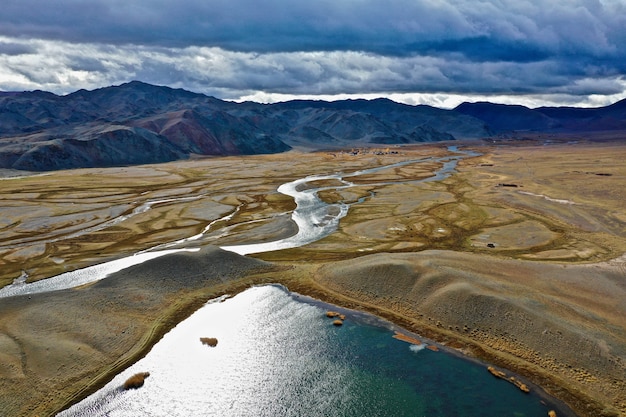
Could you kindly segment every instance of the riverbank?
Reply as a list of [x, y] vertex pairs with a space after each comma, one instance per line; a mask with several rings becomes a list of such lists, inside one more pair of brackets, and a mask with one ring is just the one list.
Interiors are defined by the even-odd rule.
[[160, 337], [210, 299], [247, 288], [251, 283], [245, 278], [252, 273], [264, 274], [282, 269], [254, 259], [242, 257], [213, 247], [207, 247], [198, 252], [174, 254], [151, 260], [119, 272], [93, 284], [74, 289], [4, 298], [0, 304], [0, 407], [7, 416], [36, 415], [52, 415], [97, 389], [113, 376], [144, 355]]
[[[319, 285], [314, 295], [330, 302], [373, 313], [416, 333], [426, 336], [468, 355], [513, 371], [527, 378], [570, 405], [581, 416], [607, 416], [626, 415], [626, 385], [622, 377], [626, 372], [626, 324], [623, 300], [626, 295], [622, 274], [626, 259], [590, 265], [566, 266], [514, 261], [452, 252], [429, 251], [415, 254], [379, 254], [321, 266], [313, 272], [313, 282]], [[311, 289], [293, 287], [297, 292], [307, 292]]]
[[[528, 328], [514, 325], [520, 320], [509, 321], [508, 336], [502, 336], [502, 329], [485, 327], [506, 320], [505, 316], [494, 317], [485, 312], [500, 310], [502, 305], [487, 297], [481, 301], [483, 311], [472, 314], [458, 306], [458, 297], [437, 297], [435, 310], [428, 311], [428, 303], [411, 298], [411, 294], [425, 292], [419, 286], [420, 277], [441, 268], [452, 268], [455, 262], [468, 266], [474, 261], [459, 253], [437, 253], [437, 266], [425, 264], [425, 259], [435, 259], [432, 253], [387, 257], [320, 265], [293, 265], [280, 267], [208, 247], [200, 253], [170, 255], [141, 264], [85, 288], [4, 299], [0, 307], [0, 328], [3, 334], [4, 373], [0, 379], [0, 405], [11, 415], [51, 415], [88, 395], [145, 354], [160, 337], [209, 299], [225, 294], [235, 294], [253, 285], [275, 282], [285, 285], [292, 291], [343, 307], [373, 313], [420, 335], [434, 340], [463, 354], [489, 362], [518, 373], [573, 407], [579, 416], [611, 415], [606, 394], [623, 391], [623, 385], [615, 385], [615, 373], [623, 372], [623, 368], [608, 369], [598, 358], [588, 358], [587, 362], [568, 368], [564, 359], [576, 364], [575, 359], [559, 357], [557, 353], [572, 354], [570, 334], [557, 338], [545, 336], [553, 350], [549, 352], [535, 351], [529, 357], [512, 348], [511, 338], [531, 346], [536, 335]], [[547, 366], [546, 360], [555, 359], [553, 352], [567, 369], [583, 369], [594, 377], [588, 381], [578, 381]], [[554, 334], [568, 327], [568, 317], [555, 317], [544, 327]], [[474, 320], [472, 328], [467, 330], [450, 325], [453, 315], [440, 313], [446, 311], [453, 312], [467, 322]], [[7, 335], [13, 340], [21, 356], [11, 358]], [[16, 363], [21, 359], [23, 366], [14, 368], [12, 377], [8, 378], [6, 363]], [[412, 270], [398, 268], [403, 259], [411, 262]], [[221, 266], [211, 274], [203, 272], [218, 261]], [[394, 276], [395, 285], [391, 285], [384, 271]], [[607, 292], [607, 297], [619, 297], [625, 294]], [[488, 294], [484, 289], [477, 287], [476, 294]], [[415, 274], [415, 264], [425, 268]], [[70, 330], [66, 325], [69, 321], [75, 323]], [[431, 298], [439, 290], [423, 296]], [[485, 283], [495, 278], [484, 276]], [[569, 270], [565, 275], [582, 272]], [[407, 284], [416, 291], [407, 291]]]
[[[540, 302], [547, 287], [555, 286], [547, 295], [558, 293], [573, 283], [566, 277], [583, 274], [579, 283], [584, 286], [586, 268], [607, 285], [599, 287], [607, 304], [626, 295], [610, 286], [612, 264], [579, 267], [565, 271], [557, 277], [563, 286], [547, 283], [543, 286], [533, 279], [522, 294], [517, 287], [507, 288], [503, 281], [483, 273], [474, 275], [470, 267], [477, 259], [458, 253], [429, 253], [371, 257], [367, 259], [321, 264], [274, 265], [207, 247], [200, 253], [173, 254], [141, 264], [84, 288], [4, 299], [0, 307], [0, 326], [3, 358], [0, 379], [0, 406], [10, 415], [51, 415], [88, 395], [145, 354], [160, 337], [209, 299], [225, 294], [235, 294], [253, 285], [275, 282], [283, 284], [292, 291], [343, 307], [373, 313], [411, 331], [468, 355], [515, 372], [567, 403], [582, 417], [619, 415], [617, 407], [624, 403], [624, 381], [619, 379], [626, 354], [618, 354], [620, 334], [600, 329], [571, 332], [572, 327], [581, 327], [562, 306], [535, 308], [536, 316], [523, 318], [533, 312], [523, 307], [524, 300]], [[611, 321], [611, 329], [618, 327], [620, 311], [590, 309], [587, 304], [587, 311]], [[469, 280], [474, 288], [461, 304], [454, 280]], [[580, 347], [595, 341], [602, 351], [601, 340], [608, 344], [603, 349], [614, 356], [589, 349], [571, 349], [572, 343]], [[499, 272], [512, 269], [510, 264], [488, 259]], [[499, 286], [499, 297], [490, 296], [488, 284]], [[523, 269], [518, 278], [527, 277], [533, 266]], [[473, 296], [480, 301], [474, 312], [471, 308]], [[535, 326], [519, 325], [529, 318], [534, 320]], [[444, 283], [428, 290], [428, 286], [437, 281]], [[455, 317], [467, 324], [454, 324]]]
[[[540, 388], [531, 385], [528, 394], [486, 371], [486, 364], [453, 353], [448, 349], [418, 335], [412, 335], [411, 341], [398, 340], [397, 334], [411, 334], [387, 321], [365, 313], [327, 304], [286, 290], [283, 286], [273, 284], [252, 287], [232, 297], [222, 297], [199, 309], [164, 336], [145, 357], [133, 364], [96, 393], [61, 415], [69, 417], [92, 417], [118, 414], [122, 409], [125, 416], [148, 415], [164, 415], [179, 417], [202, 414], [209, 416], [357, 417], [370, 416], [406, 417], [417, 416], [476, 417], [486, 415], [546, 416], [550, 409], [562, 417], [575, 417], [551, 397], [542, 395]], [[134, 375], [142, 375], [149, 369], [151, 377], [141, 389], [125, 393], [118, 388]], [[209, 348], [198, 341], [208, 333], [219, 341], [214, 348]], [[339, 318], [328, 319], [328, 311], [339, 311]], [[515, 380], [527, 384], [525, 379], [515, 376]], [[335, 324], [336, 319], [344, 322], [340, 327]]]
[[626, 148], [621, 144], [535, 145], [527, 146], [480, 146], [481, 157], [464, 160], [450, 178], [428, 183], [419, 182], [442, 167], [435, 162], [398, 167], [351, 179], [358, 186], [321, 192], [320, 197], [328, 203], [357, 201], [332, 235], [303, 247], [243, 257], [208, 246], [261, 241], [293, 235], [293, 225], [286, 215], [294, 206], [292, 199], [275, 192], [279, 185], [309, 175], [385, 165], [409, 159], [448, 154], [441, 145], [403, 149], [401, 156], [346, 156], [341, 162], [331, 155], [317, 154], [288, 160], [282, 155], [191, 161], [152, 166], [68, 172], [1, 182], [7, 226], [3, 229], [2, 286], [25, 271], [30, 281], [199, 234], [211, 223], [211, 230], [191, 246], [205, 247], [200, 253], [180, 253], [146, 262], [81, 288], [0, 300], [0, 408], [9, 415], [48, 415], [88, 394], [141, 356], [166, 332], [209, 299], [225, 294], [233, 294], [257, 284], [280, 283], [290, 290], [341, 306], [370, 312], [468, 355], [519, 373], [570, 404], [581, 417], [626, 415], [624, 376], [626, 360], [625, 259], [606, 262], [626, 252], [623, 210]]

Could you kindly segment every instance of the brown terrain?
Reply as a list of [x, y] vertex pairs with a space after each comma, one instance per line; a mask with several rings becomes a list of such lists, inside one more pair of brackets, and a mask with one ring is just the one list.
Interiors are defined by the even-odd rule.
[[280, 184], [312, 174], [346, 172], [423, 156], [440, 156], [449, 153], [442, 144], [397, 148], [398, 153], [304, 153], [201, 159], [135, 167], [83, 169], [1, 180], [0, 287], [23, 274], [33, 281], [198, 234], [213, 221], [210, 231], [194, 245], [203, 247], [200, 252], [169, 255], [123, 270], [101, 281], [75, 289], [5, 298], [0, 301], [0, 408], [9, 415], [51, 415], [93, 391], [146, 352], [159, 337], [210, 298], [243, 290], [251, 285], [278, 281], [294, 291], [342, 306], [372, 312], [464, 354], [515, 372], [568, 404], [580, 416], [626, 416], [626, 211], [626, 146], [623, 140], [589, 141], [555, 138], [546, 146], [545, 138], [536, 137], [520, 142], [471, 143], [466, 146], [483, 155], [461, 161], [455, 174], [442, 181], [418, 183], [440, 165], [435, 162], [407, 165], [351, 179], [357, 187], [324, 191], [321, 196], [328, 201], [364, 202], [352, 205], [336, 233], [304, 247], [244, 257], [215, 248], [224, 245], [273, 240], [296, 232], [287, 214], [295, 207], [292, 199], [275, 192]]

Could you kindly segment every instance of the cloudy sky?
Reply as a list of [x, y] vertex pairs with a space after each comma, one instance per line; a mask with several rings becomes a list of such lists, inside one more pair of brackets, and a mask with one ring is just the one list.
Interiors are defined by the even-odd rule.
[[411, 104], [422, 103], [451, 108], [463, 101], [487, 100], [532, 106], [547, 105], [595, 106], [608, 104], [626, 97], [626, 0], [201, 0], [2, 0], [0, 15], [0, 91], [44, 89], [62, 95], [82, 88], [91, 89], [137, 80], [200, 92], [230, 100], [280, 101], [299, 97], [329, 99], [353, 97], [386, 97]]

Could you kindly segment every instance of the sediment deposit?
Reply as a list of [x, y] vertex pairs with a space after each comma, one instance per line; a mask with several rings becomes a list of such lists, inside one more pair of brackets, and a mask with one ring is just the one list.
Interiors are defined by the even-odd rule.
[[208, 246], [262, 242], [294, 233], [288, 214], [294, 203], [275, 191], [278, 185], [307, 175], [360, 169], [428, 155], [441, 156], [449, 152], [442, 146], [403, 148], [396, 154], [289, 154], [238, 158], [208, 159], [142, 167], [68, 171], [0, 182], [4, 213], [1, 239], [2, 286], [21, 276], [33, 280], [199, 234], [211, 222], [211, 230], [194, 244], [205, 249], [197, 253], [180, 253], [149, 261], [82, 288], [3, 299], [0, 303], [0, 407], [11, 415], [50, 414], [87, 394], [143, 354], [162, 334], [208, 299], [267, 282], [280, 282], [290, 289], [346, 307], [371, 311], [435, 341], [519, 374], [567, 402], [581, 416], [626, 415], [626, 258], [626, 218], [623, 211], [626, 188], [626, 147], [619, 142], [563, 144], [530, 143], [474, 146], [483, 155], [460, 162], [456, 174], [442, 181], [415, 183], [437, 167], [406, 165], [354, 180], [355, 188], [327, 190], [320, 196], [330, 201], [362, 202], [354, 204], [334, 234], [304, 247], [243, 257]]

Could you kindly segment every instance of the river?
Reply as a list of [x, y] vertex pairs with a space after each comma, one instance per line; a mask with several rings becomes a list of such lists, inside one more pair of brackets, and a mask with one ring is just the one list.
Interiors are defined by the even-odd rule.
[[[339, 309], [291, 293], [277, 285], [250, 288], [232, 298], [213, 300], [166, 334], [145, 357], [117, 376], [99, 391], [63, 412], [59, 416], [308, 416], [456, 416], [506, 415], [518, 417], [545, 416], [550, 409], [559, 410], [559, 416], [573, 415], [546, 396], [523, 393], [513, 385], [489, 374], [483, 365], [443, 350], [436, 352], [426, 348], [426, 343], [409, 343], [393, 338], [394, 331], [403, 331], [372, 316], [352, 311], [342, 311], [347, 317], [342, 326], [335, 326], [324, 314], [328, 308]], [[353, 187], [350, 178], [408, 164], [424, 162], [440, 162], [443, 166], [431, 177], [412, 182], [439, 181], [452, 174], [459, 160], [476, 154], [451, 147], [452, 155], [440, 158], [425, 158], [348, 173], [313, 176], [283, 184], [277, 191], [295, 198], [296, 206], [291, 218], [298, 226], [297, 234], [288, 238], [261, 244], [227, 246], [222, 249], [244, 254], [298, 247], [318, 240], [334, 232], [351, 206], [345, 203], [326, 204], [316, 194], [325, 188], [311, 187], [311, 183], [321, 180], [335, 180], [342, 184], [332, 189]], [[212, 229], [209, 224], [201, 234], [131, 256], [28, 284], [19, 280], [0, 290], [1, 297], [65, 289], [102, 279], [114, 272], [156, 257], [179, 251], [195, 251], [202, 242], [203, 235]], [[147, 371], [151, 374], [141, 389], [125, 390], [120, 387], [130, 375]], [[201, 337], [216, 337], [218, 345], [210, 348], [200, 342]]]
[[[471, 151], [458, 150], [456, 146], [449, 146], [452, 155], [436, 158], [414, 159], [392, 164], [361, 170], [354, 172], [312, 176], [285, 183], [278, 188], [278, 192], [293, 197], [297, 207], [292, 213], [292, 219], [298, 226], [298, 232], [291, 237], [271, 242], [246, 245], [223, 246], [222, 249], [238, 253], [243, 255], [298, 247], [314, 242], [327, 236], [337, 230], [340, 219], [347, 215], [350, 205], [345, 203], [327, 204], [318, 197], [318, 192], [327, 189], [343, 189], [356, 186], [347, 180], [352, 177], [374, 173], [386, 169], [425, 162], [439, 162], [443, 165], [430, 177], [411, 181], [415, 184], [442, 180], [453, 173], [458, 161], [466, 157], [479, 155]], [[0, 298], [18, 295], [23, 295], [67, 289], [97, 281], [119, 270], [162, 256], [180, 251], [197, 251], [203, 243], [203, 236], [211, 231], [211, 225], [219, 221], [232, 217], [238, 210], [209, 224], [201, 234], [174, 242], [162, 244], [157, 247], [139, 252], [130, 256], [65, 273], [32, 283], [26, 283], [22, 276], [13, 283], [0, 289]], [[328, 187], [310, 187], [311, 183], [321, 180], [338, 180], [344, 185]]]

